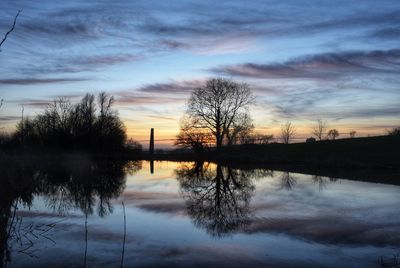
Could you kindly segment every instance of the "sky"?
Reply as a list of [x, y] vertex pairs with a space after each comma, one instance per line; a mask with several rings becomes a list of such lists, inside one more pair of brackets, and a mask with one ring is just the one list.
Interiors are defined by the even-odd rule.
[[18, 10], [22, 10], [15, 29], [1, 48], [0, 57], [0, 99], [4, 100], [0, 113], [0, 129], [11, 132], [20, 118], [24, 106], [24, 115], [31, 116], [40, 113], [44, 106], [56, 98], [63, 96], [77, 102], [86, 92], [92, 93], [107, 92], [116, 98], [116, 107], [127, 128], [127, 135], [146, 144], [151, 127], [155, 127], [156, 147], [168, 147], [179, 130], [179, 123], [185, 111], [185, 104], [193, 89], [203, 85], [208, 78], [223, 77], [247, 83], [256, 97], [256, 102], [250, 109], [258, 133], [279, 135], [280, 125], [290, 121], [297, 129], [297, 140], [311, 136], [311, 128], [319, 117], [328, 122], [328, 127], [338, 129], [343, 138], [352, 130], [357, 131], [357, 136], [380, 135], [400, 124], [400, 0], [327, 1], [296, 0], [290, 1], [165, 1], [58, 1], [0, 0], [0, 37], [8, 31]]

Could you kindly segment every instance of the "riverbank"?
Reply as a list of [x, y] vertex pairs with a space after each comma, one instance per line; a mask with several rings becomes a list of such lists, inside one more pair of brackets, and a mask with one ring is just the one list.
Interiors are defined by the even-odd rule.
[[73, 152], [56, 152], [4, 153], [0, 153], [0, 160], [5, 168], [11, 163], [17, 162], [32, 165], [38, 165], [43, 162], [52, 163], [71, 162], [75, 163], [95, 160], [128, 161], [153, 160], [182, 161], [213, 162], [241, 169], [266, 169], [283, 171], [287, 172], [304, 173], [320, 176], [336, 178], [344, 178], [374, 182], [400, 184], [400, 136], [382, 136], [376, 137], [345, 139], [333, 141], [323, 141], [312, 143], [280, 144], [254, 145], [243, 145], [223, 148], [220, 152], [209, 152], [198, 155], [188, 151], [159, 151], [152, 155], [144, 152], [134, 151], [127, 151], [109, 154]]
[[152, 154], [143, 154], [142, 158], [146, 160], [163, 160], [186, 161], [205, 161], [248, 164], [253, 165], [266, 164], [278, 166], [283, 165], [317, 167], [348, 168], [362, 168], [389, 169], [400, 170], [400, 136], [378, 136], [376, 137], [358, 138], [323, 141], [319, 141], [311, 143], [277, 144], [255, 145], [241, 145], [223, 148], [218, 152], [208, 152], [201, 154], [195, 154], [191, 152], [174, 151]]

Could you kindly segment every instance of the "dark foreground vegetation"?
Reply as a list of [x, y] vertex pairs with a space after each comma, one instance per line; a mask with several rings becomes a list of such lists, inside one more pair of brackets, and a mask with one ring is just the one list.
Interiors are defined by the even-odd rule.
[[11, 261], [12, 246], [18, 244], [22, 248], [17, 252], [31, 257], [35, 257], [33, 250], [35, 241], [41, 238], [47, 238], [46, 234], [55, 224], [38, 225], [30, 224], [28, 228], [22, 224], [23, 214], [17, 215], [17, 211], [22, 207], [31, 207], [35, 196], [43, 196], [45, 204], [55, 212], [63, 216], [68, 215], [71, 209], [80, 209], [86, 217], [97, 213], [101, 218], [113, 212], [112, 200], [118, 198], [125, 188], [126, 174], [132, 174], [141, 169], [141, 161], [130, 161], [102, 159], [92, 159], [81, 154], [75, 155], [54, 155], [50, 157], [24, 154], [17, 158], [0, 154], [0, 267], [6, 267]]

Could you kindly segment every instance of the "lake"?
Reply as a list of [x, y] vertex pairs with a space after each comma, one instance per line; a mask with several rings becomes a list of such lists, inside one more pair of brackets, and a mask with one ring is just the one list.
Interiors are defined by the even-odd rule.
[[2, 174], [0, 238], [1, 244], [2, 267], [205, 267], [379, 267], [380, 260], [395, 261], [393, 254], [400, 253], [400, 187], [396, 185], [375, 183], [264, 169], [237, 169], [211, 163], [177, 162], [158, 161], [153, 163], [146, 161], [117, 162], [81, 160], [64, 163], [16, 166], [8, 167]]

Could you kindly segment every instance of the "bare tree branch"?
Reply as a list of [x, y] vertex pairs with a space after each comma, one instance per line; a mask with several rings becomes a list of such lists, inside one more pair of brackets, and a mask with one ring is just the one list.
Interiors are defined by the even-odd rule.
[[1, 47], [6, 40], [9, 34], [14, 30], [16, 23], [17, 19], [19, 15], [22, 11], [23, 10], [19, 10], [14, 18], [13, 24], [12, 25], [9, 31], [7, 32], [6, 33], [0, 43], [0, 50], [1, 52]]
[[327, 121], [323, 120], [320, 117], [318, 120], [317, 118], [317, 123], [312, 129], [312, 134], [316, 136], [319, 140], [322, 140], [323, 136], [325, 133], [327, 129]]
[[246, 120], [250, 122], [250, 117], [247, 112], [248, 110], [248, 106], [254, 102], [254, 98], [247, 84], [241, 84], [228, 79], [218, 78], [214, 78], [207, 81], [205, 86], [195, 89], [192, 94], [188, 102], [187, 115], [191, 118], [193, 123], [196, 123], [192, 127], [196, 128], [200, 126], [205, 129], [209, 129], [215, 138], [216, 147], [218, 150], [222, 146], [224, 139], [232, 133], [235, 123], [238, 123], [238, 118], [245, 114], [247, 115]]
[[289, 144], [290, 140], [293, 138], [296, 133], [296, 129], [292, 124], [291, 122], [287, 122], [286, 124], [281, 126], [281, 138], [285, 144]]

